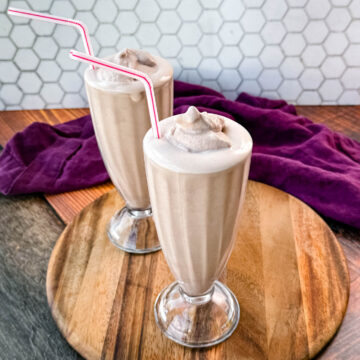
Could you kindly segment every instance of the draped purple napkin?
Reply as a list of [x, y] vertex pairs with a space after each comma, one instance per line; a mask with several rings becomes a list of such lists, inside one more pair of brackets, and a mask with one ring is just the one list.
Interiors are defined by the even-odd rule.
[[[220, 114], [229, 117], [244, 126], [251, 134], [254, 144], [250, 174], [250, 178], [279, 188], [301, 199], [323, 215], [353, 226], [360, 228], [360, 143], [332, 131], [323, 125], [315, 124], [306, 118], [297, 115], [294, 107], [281, 100], [271, 100], [252, 96], [242, 92], [235, 101], [230, 101], [218, 92], [204, 87], [175, 81], [174, 114], [184, 113], [190, 105], [195, 105], [201, 110]], [[34, 123], [21, 132], [16, 134], [7, 144], [0, 156], [0, 190], [4, 195], [37, 192], [56, 193], [88, 187], [106, 181], [108, 176], [100, 156], [89, 115], [60, 125], [52, 126], [41, 123]]]

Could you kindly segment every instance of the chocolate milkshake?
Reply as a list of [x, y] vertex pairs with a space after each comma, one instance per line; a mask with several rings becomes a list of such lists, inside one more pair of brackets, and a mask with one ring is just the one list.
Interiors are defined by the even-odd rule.
[[[151, 206], [147, 187], [142, 146], [143, 137], [151, 125], [144, 86], [140, 81], [127, 77], [120, 73], [101, 68], [89, 68], [85, 71], [85, 81], [95, 133], [98, 145], [107, 170], [113, 183], [126, 202], [126, 209], [122, 210], [112, 219], [108, 231], [108, 235], [113, 243], [124, 250], [131, 252], [148, 252], [159, 249], [158, 239], [147, 238], [137, 242], [137, 235], [141, 221], [148, 221], [147, 217], [151, 215]], [[105, 59], [111, 62], [144, 72], [149, 75], [153, 83], [159, 116], [162, 119], [172, 115], [173, 103], [173, 71], [171, 65], [164, 59], [140, 50], [127, 49]]]
[[[251, 137], [245, 129], [234, 121], [218, 115], [200, 112], [194, 107], [190, 107], [187, 113], [165, 119], [160, 124], [163, 137], [159, 140], [154, 138], [151, 132], [147, 133], [143, 141], [145, 161], [150, 197], [153, 208], [154, 219], [162, 249], [168, 264], [177, 282], [171, 285], [160, 294], [155, 306], [155, 313], [158, 324], [166, 336], [179, 343], [189, 347], [209, 346], [220, 342], [230, 336], [237, 324], [239, 317], [239, 309], [236, 298], [226, 286], [217, 281], [226, 265], [236, 238], [239, 215], [245, 192], [249, 169], [252, 146]], [[208, 324], [207, 331], [198, 330], [200, 316]]]

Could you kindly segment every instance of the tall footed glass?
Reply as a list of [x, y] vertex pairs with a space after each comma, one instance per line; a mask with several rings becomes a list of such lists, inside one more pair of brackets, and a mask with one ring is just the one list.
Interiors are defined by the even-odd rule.
[[[180, 138], [171, 141], [171, 134], [176, 133], [176, 125], [184, 116], [186, 127], [193, 120], [185, 119], [190, 110], [184, 115], [174, 116], [161, 122], [161, 131], [170, 135], [157, 141], [149, 131], [144, 139], [145, 162], [149, 191], [154, 213], [154, 219], [162, 249], [170, 269], [176, 280], [159, 294], [154, 307], [156, 322], [165, 335], [177, 343], [190, 347], [205, 347], [217, 344], [229, 337], [235, 329], [239, 321], [240, 309], [236, 298], [229, 288], [218, 280], [226, 265], [234, 244], [238, 230], [237, 226], [248, 177], [252, 144], [251, 137], [245, 129], [230, 119], [211, 114], [202, 115], [217, 121], [220, 117], [224, 123], [223, 132], [231, 142], [231, 147], [205, 151], [192, 152], [181, 141], [183, 128], [179, 133]], [[204, 142], [197, 136], [201, 127], [198, 123], [195, 129], [191, 129], [187, 135], [195, 134], [195, 142]]]
[[[142, 146], [142, 140], [151, 125], [145, 91], [141, 82], [114, 74], [106, 70], [88, 68], [85, 72], [85, 82], [96, 138], [105, 166], [114, 185], [127, 204], [113, 216], [108, 226], [108, 237], [114, 245], [123, 250], [132, 253], [147, 253], [159, 250], [160, 246], [156, 232], [151, 220], [152, 212], [146, 179]], [[125, 66], [136, 68], [148, 73], [153, 82], [157, 106], [160, 119], [171, 116], [173, 108], [173, 73], [171, 65], [165, 60], [159, 57], [153, 56], [146, 59], [147, 53], [141, 52], [138, 60], [136, 51], [126, 50], [123, 54], [117, 54], [108, 59]], [[140, 60], [140, 65], [136, 62]]]

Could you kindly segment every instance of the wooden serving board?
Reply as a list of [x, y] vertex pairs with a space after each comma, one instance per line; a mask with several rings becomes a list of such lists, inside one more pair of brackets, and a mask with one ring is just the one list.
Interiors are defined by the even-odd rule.
[[164, 337], [154, 322], [153, 305], [157, 294], [173, 280], [161, 251], [156, 253], [142, 256], [126, 254], [112, 245], [106, 235], [106, 225], [115, 211], [125, 204], [115, 190], [105, 194], [81, 211], [66, 228], [56, 244], [49, 263], [47, 277], [47, 297], [54, 318], [65, 339], [86, 359], [301, 359], [312, 358], [326, 345], [336, 332], [345, 314], [349, 295], [349, 279], [346, 261], [341, 248], [334, 235], [322, 219], [309, 207], [295, 198], [270, 186], [251, 181], [248, 186], [238, 239], [222, 280], [226, 282], [238, 299], [241, 309], [240, 322], [234, 334], [225, 342], [212, 348], [201, 350], [191, 350], [176, 344]]

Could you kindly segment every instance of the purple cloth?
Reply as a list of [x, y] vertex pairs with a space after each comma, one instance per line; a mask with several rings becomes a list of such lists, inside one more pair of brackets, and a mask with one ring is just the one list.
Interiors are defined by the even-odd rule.
[[[250, 178], [279, 188], [301, 199], [323, 215], [350, 225], [360, 228], [360, 144], [319, 124], [315, 124], [302, 116], [297, 116], [295, 108], [283, 101], [260, 98], [243, 93], [234, 101], [230, 101], [218, 92], [204, 87], [175, 81], [174, 113], [178, 114], [186, 111], [190, 105], [195, 105], [202, 111], [212, 112], [227, 116], [243, 125], [250, 133], [254, 142], [254, 146], [250, 174]], [[16, 134], [8, 143], [0, 156], [0, 190], [4, 195], [37, 192], [56, 193], [83, 188], [106, 181], [108, 176], [99, 153], [89, 115], [60, 125], [52, 126], [41, 123], [34, 123], [21, 132]]]

